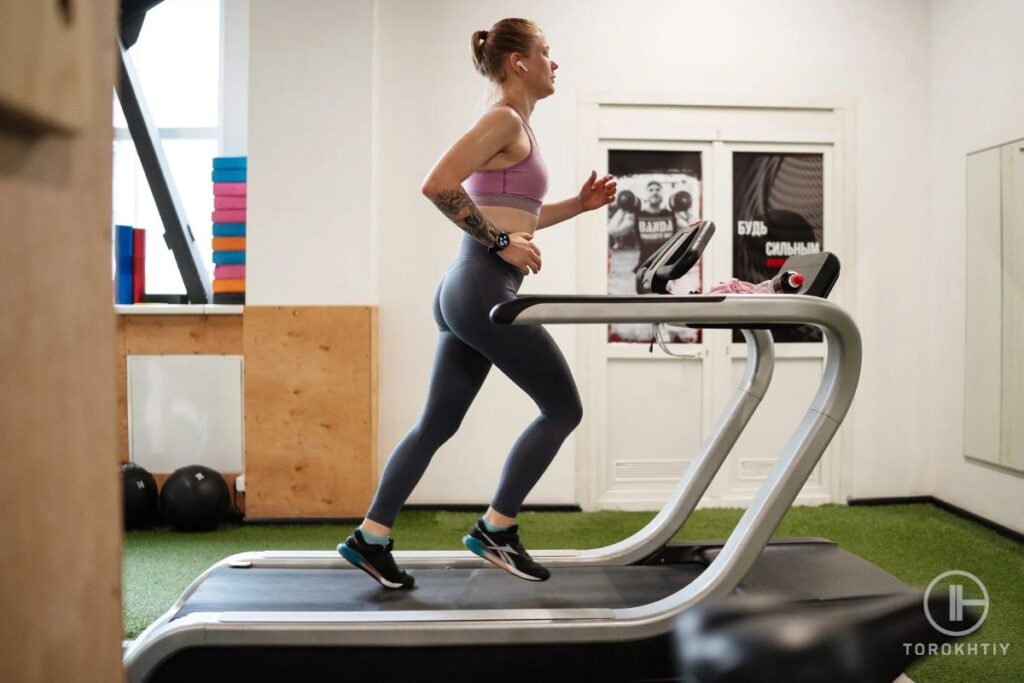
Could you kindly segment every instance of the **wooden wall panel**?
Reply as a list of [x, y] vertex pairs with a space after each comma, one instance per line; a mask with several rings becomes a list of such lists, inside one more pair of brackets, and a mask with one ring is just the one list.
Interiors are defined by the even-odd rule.
[[126, 353], [136, 355], [161, 354], [220, 354], [237, 355], [242, 353], [243, 346], [242, 333], [242, 316], [234, 315], [193, 316], [189, 315], [142, 315], [138, 316], [126, 316]]
[[375, 358], [374, 333], [375, 312], [369, 307], [246, 307], [244, 313], [246, 485], [247, 515], [248, 519], [358, 517], [365, 513], [374, 491], [376, 472], [374, 437]]
[[[94, 94], [75, 136], [28, 135], [0, 125], [0, 275], [0, 362], [4, 385], [0, 402], [0, 681], [27, 683], [59, 681], [100, 682], [122, 681], [121, 518], [115, 385], [117, 348], [111, 277], [112, 146], [111, 97], [115, 73], [114, 49], [118, 4], [112, 0], [70, 3], [97, 59], [85, 60], [83, 89]], [[0, 46], [12, 41], [20, 23], [0, 21]], [[62, 85], [48, 77], [38, 84], [48, 89]], [[57, 49], [52, 44], [40, 43], [41, 52]], [[6, 62], [0, 69], [18, 68]]]
[[371, 358], [370, 371], [371, 375], [370, 382], [370, 417], [371, 423], [370, 464], [373, 480], [377, 481], [377, 474], [380, 470], [378, 459], [379, 400], [378, 398], [379, 382], [379, 317], [377, 307], [370, 307], [370, 350]]

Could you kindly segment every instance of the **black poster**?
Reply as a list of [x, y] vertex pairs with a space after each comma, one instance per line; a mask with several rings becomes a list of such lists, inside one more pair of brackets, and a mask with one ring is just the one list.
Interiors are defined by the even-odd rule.
[[[700, 218], [702, 213], [701, 152], [677, 151], [610, 150], [607, 171], [616, 178], [618, 189], [617, 200], [608, 206], [608, 294], [636, 295], [636, 268], [674, 234]], [[608, 342], [651, 343], [655, 330], [652, 324], [609, 324]], [[682, 277], [668, 284], [670, 293], [687, 293], [701, 290], [701, 274], [699, 265]], [[678, 343], [700, 343], [699, 329], [674, 328], [666, 341]]]
[[[789, 256], [821, 252], [823, 248], [823, 155], [819, 153], [766, 153], [734, 152], [733, 157], [733, 276], [747, 282], [758, 283], [776, 276]], [[821, 341], [822, 333], [811, 325], [772, 330], [775, 342], [798, 342]], [[744, 341], [740, 332], [734, 330], [733, 341], [738, 343]]]

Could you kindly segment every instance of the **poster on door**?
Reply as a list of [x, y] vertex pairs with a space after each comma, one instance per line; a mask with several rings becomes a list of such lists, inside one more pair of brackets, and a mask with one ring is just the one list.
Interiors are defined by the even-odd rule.
[[[641, 264], [674, 234], [702, 216], [701, 153], [692, 151], [644, 150], [609, 150], [608, 172], [616, 178], [618, 189], [616, 200], [608, 206], [608, 295], [636, 295], [636, 271]], [[633, 324], [615, 323], [608, 326], [608, 342], [649, 343], [654, 340], [654, 326], [650, 324]], [[702, 285], [700, 263], [690, 271], [668, 285], [669, 292], [680, 295], [700, 290]], [[700, 343], [700, 331], [673, 326], [663, 340], [672, 343]]]
[[[816, 253], [823, 251], [824, 186], [822, 153], [782, 153], [734, 152], [733, 160], [733, 277], [752, 283], [758, 283], [773, 277], [780, 271], [787, 258], [794, 255]], [[818, 329], [810, 326], [793, 326], [772, 330], [775, 342], [804, 342], [821, 341], [822, 335]], [[743, 340], [741, 333], [733, 331], [733, 341], [740, 344]]]

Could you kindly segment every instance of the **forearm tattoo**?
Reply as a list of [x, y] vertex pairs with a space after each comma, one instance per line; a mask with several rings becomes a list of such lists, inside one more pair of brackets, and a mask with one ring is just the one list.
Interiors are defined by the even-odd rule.
[[478, 242], [487, 247], [493, 246], [498, 235], [501, 231], [479, 211], [466, 192], [461, 188], [449, 190], [443, 190], [436, 195], [432, 201], [446, 216]]

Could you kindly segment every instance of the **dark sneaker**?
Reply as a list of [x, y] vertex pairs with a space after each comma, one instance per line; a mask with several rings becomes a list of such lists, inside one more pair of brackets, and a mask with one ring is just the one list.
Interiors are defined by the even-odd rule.
[[482, 520], [478, 520], [470, 532], [463, 539], [464, 545], [477, 555], [487, 560], [498, 567], [520, 578], [532, 581], [544, 581], [550, 577], [550, 572], [544, 567], [534, 562], [519, 540], [517, 524], [504, 531], [496, 532], [487, 531]]
[[391, 554], [394, 544], [393, 539], [389, 539], [387, 546], [366, 543], [361, 531], [357, 529], [346, 540], [337, 547], [338, 552], [350, 563], [368, 574], [386, 588], [393, 589], [411, 588], [414, 584], [414, 578], [398, 568]]

